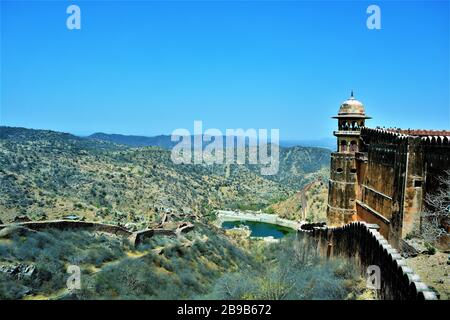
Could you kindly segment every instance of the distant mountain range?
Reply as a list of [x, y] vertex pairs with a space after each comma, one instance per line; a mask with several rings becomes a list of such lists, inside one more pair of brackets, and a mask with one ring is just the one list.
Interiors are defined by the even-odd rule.
[[[140, 147], [151, 146], [160, 147], [164, 149], [170, 149], [179, 142], [171, 142], [171, 135], [160, 135], [151, 137], [132, 135], [98, 133], [94, 133], [86, 138], [101, 141], [105, 141], [135, 147]], [[309, 147], [319, 147], [334, 150], [336, 142], [334, 138], [322, 138], [324, 139], [310, 140], [284, 140], [280, 141], [280, 147], [292, 147], [296, 146]]]
[[332, 150], [336, 150], [336, 139], [329, 137], [331, 138], [313, 139], [309, 140], [305, 139], [297, 140], [281, 140], [280, 142], [280, 146], [288, 148], [289, 147], [299, 146], [304, 147], [315, 147], [324, 148]]
[[165, 149], [169, 149], [178, 143], [176, 142], [171, 142], [171, 135], [160, 135], [152, 137], [131, 135], [113, 134], [99, 133], [95, 133], [87, 137], [89, 139], [112, 142], [114, 143], [137, 147], [153, 146], [160, 147]]

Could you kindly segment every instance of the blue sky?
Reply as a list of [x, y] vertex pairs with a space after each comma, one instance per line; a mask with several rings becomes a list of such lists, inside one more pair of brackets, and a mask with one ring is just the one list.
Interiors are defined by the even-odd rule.
[[[1, 1], [1, 91], [0, 124], [57, 130], [81, 134], [97, 132], [150, 135], [169, 134], [176, 128], [186, 128], [193, 131], [193, 120], [203, 120], [203, 128], [280, 128], [280, 139], [313, 139], [331, 136], [336, 124], [330, 117], [336, 114], [341, 102], [348, 97], [351, 89], [365, 105], [367, 113], [374, 118], [367, 124], [409, 128], [450, 129], [449, 64], [449, 2], [394, 1], [331, 1], [327, 2], [287, 1], [222, 1], [178, 2], [148, 1], [129, 2], [111, 1]], [[81, 30], [67, 30], [66, 25], [66, 6], [74, 3], [81, 7]], [[381, 30], [369, 30], [366, 26], [366, 8], [373, 2], [381, 7]]]

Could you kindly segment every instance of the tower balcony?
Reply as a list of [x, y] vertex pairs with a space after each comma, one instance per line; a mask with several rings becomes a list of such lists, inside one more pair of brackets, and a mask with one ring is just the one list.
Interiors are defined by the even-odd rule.
[[359, 136], [360, 134], [360, 130], [337, 130], [339, 131], [335, 131], [332, 133], [336, 136]]

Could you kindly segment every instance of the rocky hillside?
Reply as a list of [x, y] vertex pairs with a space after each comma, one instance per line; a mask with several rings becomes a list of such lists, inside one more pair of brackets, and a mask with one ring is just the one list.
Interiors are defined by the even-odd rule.
[[286, 199], [283, 200], [269, 206], [267, 211], [270, 212], [275, 213], [281, 217], [292, 220], [302, 220], [310, 222], [319, 222], [326, 221], [326, 210], [328, 194], [328, 186], [327, 181], [329, 174], [329, 170], [324, 168], [316, 172], [310, 174], [312, 182], [305, 185], [302, 189]]
[[261, 176], [258, 166], [240, 165], [174, 165], [170, 158], [170, 151], [154, 147], [135, 148], [106, 141], [76, 137], [66, 133], [18, 128], [0, 127], [0, 221], [9, 222], [20, 217], [36, 220], [76, 215], [87, 219], [118, 223], [146, 224], [157, 219], [162, 211], [169, 210], [204, 215], [217, 208], [263, 208], [277, 201], [291, 196], [314, 178], [313, 172], [328, 166], [329, 150], [317, 148], [281, 148], [280, 153], [280, 170], [276, 176]]

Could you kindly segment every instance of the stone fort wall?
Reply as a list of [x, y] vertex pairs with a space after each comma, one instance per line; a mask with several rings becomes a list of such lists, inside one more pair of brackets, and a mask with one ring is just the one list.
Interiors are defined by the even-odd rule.
[[450, 136], [416, 136], [399, 132], [363, 127], [361, 131], [360, 142], [360, 150], [355, 153], [333, 153], [331, 159], [330, 182], [328, 206], [328, 225], [333, 226], [339, 226], [354, 221], [365, 221], [369, 223], [377, 224], [380, 228], [379, 232], [395, 247], [399, 247], [400, 240], [409, 234], [420, 230], [421, 214], [425, 208], [425, 195], [435, 192], [439, 186], [439, 179], [450, 167]]
[[40, 231], [47, 229], [70, 230], [85, 230], [93, 232], [103, 232], [119, 236], [126, 237], [132, 245], [136, 246], [143, 242], [145, 239], [150, 238], [156, 235], [176, 236], [177, 234], [174, 230], [164, 229], [146, 229], [134, 232], [129, 231], [121, 226], [92, 222], [79, 221], [61, 220], [49, 220], [51, 221], [24, 222], [0, 225], [0, 230], [9, 227], [15, 227], [15, 226], [27, 228], [31, 230]]
[[313, 241], [321, 255], [331, 258], [335, 257], [354, 258], [360, 270], [361, 274], [365, 276], [367, 268], [374, 265], [380, 267], [380, 288], [378, 291], [378, 298], [392, 300], [437, 300], [436, 294], [427, 287], [406, 263], [405, 259], [401, 257], [397, 250], [391, 246], [385, 238], [377, 231], [377, 227], [363, 222], [353, 222], [340, 227], [322, 227], [314, 225], [303, 225], [298, 233], [300, 241]]

